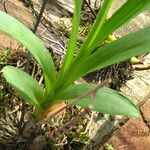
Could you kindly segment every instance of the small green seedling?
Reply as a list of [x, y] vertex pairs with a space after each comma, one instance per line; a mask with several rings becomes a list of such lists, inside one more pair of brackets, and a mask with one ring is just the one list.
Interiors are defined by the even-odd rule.
[[111, 144], [107, 143], [106, 146], [106, 150], [115, 150]]
[[10, 51], [6, 50], [3, 50], [1, 55], [0, 58], [1, 59], [0, 64], [3, 64], [7, 62], [10, 58]]
[[[91, 30], [83, 44], [79, 49], [77, 54], [75, 57], [74, 53], [77, 47], [78, 28], [79, 24], [82, 0], [74, 0], [75, 7], [73, 21], [72, 32], [68, 43], [66, 55], [60, 71], [58, 74], [56, 73], [54, 63], [50, 54], [40, 39], [36, 36], [21, 23], [4, 12], [0, 12], [0, 31], [6, 32], [24, 45], [29, 51], [42, 68], [44, 77], [45, 84], [43, 88], [36, 80], [26, 73], [19, 69], [11, 66], [5, 66], [2, 71], [6, 79], [20, 94], [24, 100], [35, 107], [34, 116], [38, 119], [51, 107], [58, 103], [65, 101], [71, 102], [82, 94], [93, 89], [97, 85], [91, 84], [74, 85], [74, 81], [91, 72], [131, 58], [143, 54], [148, 53], [150, 49], [150, 29], [149, 27], [123, 37], [103, 46], [98, 48], [99, 44], [103, 42], [110, 34], [125, 23], [143, 11], [150, 8], [150, 0], [129, 0], [106, 21], [106, 17], [109, 9], [112, 3], [112, 0], [104, 0], [102, 7], [97, 16], [97, 18]], [[74, 103], [85, 108], [89, 108], [102, 113], [106, 113], [114, 115], [124, 115], [130, 117], [139, 117], [139, 110], [129, 99], [119, 92], [106, 87], [104, 87], [97, 90], [94, 97], [88, 96]]]

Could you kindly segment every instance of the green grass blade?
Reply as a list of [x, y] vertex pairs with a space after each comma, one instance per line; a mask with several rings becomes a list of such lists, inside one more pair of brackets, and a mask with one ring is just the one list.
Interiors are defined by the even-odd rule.
[[102, 7], [99, 12], [97, 16], [96, 22], [94, 24], [86, 40], [83, 44], [83, 45], [79, 51], [79, 53], [76, 58], [76, 60], [80, 59], [80, 58], [83, 54], [84, 56], [90, 54], [93, 49], [94, 46], [95, 48], [95, 41], [99, 42], [97, 41], [100, 41], [96, 38], [100, 36], [99, 33], [105, 21], [106, 17], [108, 13], [108, 11], [112, 3], [112, 0], [105, 0], [102, 6]]
[[69, 84], [73, 82], [80, 77], [90, 72], [100, 69], [127, 59], [129, 59], [134, 56], [136, 56], [150, 52], [150, 26], [149, 28], [143, 29], [135, 33], [130, 34], [103, 47], [98, 49], [98, 50], [85, 59], [77, 62], [77, 63], [73, 65], [74, 67], [74, 68], [71, 73], [70, 71], [70, 75], [68, 78], [68, 82], [67, 80], [66, 84]]
[[71, 35], [69, 41], [67, 49], [67, 53], [65, 57], [63, 66], [62, 67], [62, 72], [66, 72], [65, 71], [68, 67], [72, 60], [74, 55], [74, 51], [76, 47], [78, 34], [79, 23], [80, 19], [80, 15], [82, 3], [83, 0], [74, 0], [75, 7], [74, 12], [73, 22]]
[[[88, 96], [75, 103], [75, 104], [85, 108], [89, 108], [96, 111], [113, 115], [124, 115], [130, 117], [139, 117], [139, 111], [137, 107], [126, 97], [120, 93], [116, 91], [106, 87], [98, 89], [96, 94], [93, 98], [93, 96]], [[61, 92], [57, 98], [66, 100], [68, 102], [72, 102], [72, 100], [78, 97], [82, 94], [86, 92], [90, 91], [96, 87], [96, 85], [92, 84], [84, 84], [80, 85], [72, 85], [66, 89]], [[119, 109], [122, 108], [124, 109]]]
[[11, 66], [7, 66], [3, 68], [2, 71], [6, 79], [19, 93], [24, 99], [25, 100], [30, 104], [34, 106], [38, 106], [39, 107], [41, 102], [42, 102], [44, 94], [44, 90], [43, 89], [38, 83], [36, 80], [26, 73], [22, 71], [21, 70]]
[[56, 81], [56, 77], [54, 64], [52, 59], [48, 51], [45, 47], [42, 41], [38, 38], [26, 27], [21, 23], [14, 18], [5, 13], [0, 11], [0, 31], [2, 31], [12, 36], [13, 37], [25, 46], [37, 61], [41, 66], [43, 70], [45, 82], [45, 87], [46, 91], [45, 92], [46, 96], [44, 97], [48, 97], [52, 95], [53, 93], [53, 87]]

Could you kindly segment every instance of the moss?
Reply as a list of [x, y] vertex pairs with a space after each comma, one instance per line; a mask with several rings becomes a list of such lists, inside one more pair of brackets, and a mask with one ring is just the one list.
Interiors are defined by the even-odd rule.
[[2, 50], [2, 52], [0, 54], [0, 60], [1, 60], [0, 64], [6, 63], [10, 58], [10, 51], [6, 50]]

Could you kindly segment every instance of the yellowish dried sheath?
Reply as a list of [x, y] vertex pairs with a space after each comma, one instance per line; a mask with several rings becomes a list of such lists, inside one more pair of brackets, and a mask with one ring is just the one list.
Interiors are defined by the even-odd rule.
[[[43, 113], [40, 118], [37, 119], [38, 122], [42, 121], [44, 119], [49, 118], [55, 114], [56, 112], [60, 110], [66, 106], [65, 102], [60, 102], [58, 103], [57, 103], [51, 106], [44, 111], [44, 115]], [[58, 113], [59, 114], [62, 112]]]

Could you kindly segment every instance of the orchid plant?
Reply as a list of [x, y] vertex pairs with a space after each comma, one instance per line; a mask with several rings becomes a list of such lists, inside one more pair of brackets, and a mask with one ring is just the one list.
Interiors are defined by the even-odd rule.
[[[101, 10], [98, 12], [97, 17], [87, 37], [81, 46], [77, 51], [78, 53], [74, 55], [77, 45], [78, 31], [80, 20], [80, 16], [82, 4], [82, 0], [74, 0], [74, 12], [72, 30], [67, 48], [67, 52], [60, 70], [57, 74], [53, 60], [50, 54], [44, 45], [43, 42], [26, 27], [16, 19], [3, 12], [0, 12], [0, 30], [10, 35], [23, 44], [42, 68], [44, 79], [44, 86], [39, 85], [36, 79], [35, 79], [20, 69], [12, 66], [5, 66], [2, 71], [6, 79], [19, 93], [22, 98], [31, 105], [34, 106], [34, 116], [38, 119], [52, 106], [63, 101], [71, 102], [82, 94], [93, 89], [97, 86], [93, 84], [84, 84], [78, 85], [74, 84], [75, 81], [86, 74], [111, 65], [142, 54], [150, 52], [150, 27], [141, 30], [135, 33], [130, 34], [101, 47], [98, 47], [111, 33], [128, 21], [145, 10], [150, 8], [150, 0], [129, 0], [119, 8], [106, 22], [106, 17], [113, 0], [104, 0]], [[106, 113], [114, 115], [124, 115], [130, 117], [139, 117], [139, 110], [128, 98], [121, 93], [107, 87], [103, 87], [96, 90], [94, 97], [87, 96], [74, 103], [84, 108], [88, 108], [102, 113]]]

